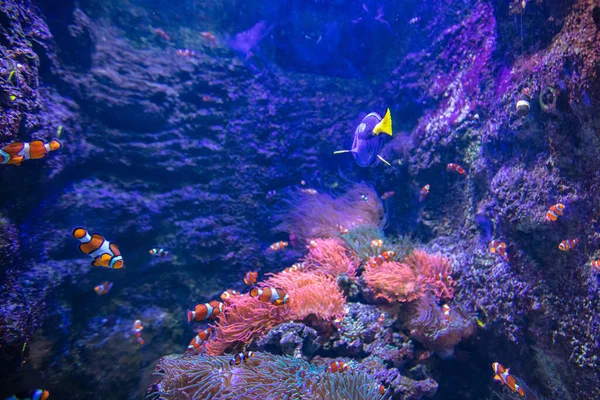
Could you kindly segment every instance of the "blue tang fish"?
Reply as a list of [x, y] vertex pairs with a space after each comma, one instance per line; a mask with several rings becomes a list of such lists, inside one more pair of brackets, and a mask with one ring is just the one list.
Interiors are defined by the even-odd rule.
[[338, 154], [351, 152], [357, 164], [362, 167], [367, 167], [373, 164], [377, 157], [388, 165], [391, 164], [384, 159], [379, 154], [383, 144], [383, 137], [379, 133], [384, 133], [392, 136], [392, 122], [390, 110], [388, 107], [383, 118], [378, 112], [372, 112], [365, 116], [355, 130], [353, 142], [351, 150], [345, 150], [335, 151], [334, 154]]

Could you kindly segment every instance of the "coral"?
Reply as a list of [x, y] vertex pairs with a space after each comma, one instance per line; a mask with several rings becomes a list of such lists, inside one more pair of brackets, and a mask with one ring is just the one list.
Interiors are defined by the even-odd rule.
[[411, 255], [405, 258], [403, 262], [410, 266], [415, 271], [421, 276], [420, 281], [426, 285], [430, 291], [432, 291], [439, 300], [451, 300], [454, 296], [454, 287], [456, 283], [451, 276], [452, 272], [450, 261], [439, 254], [435, 255], [431, 255], [424, 251], [420, 250], [415, 250]]
[[306, 262], [306, 271], [318, 271], [334, 277], [345, 274], [352, 279], [356, 276], [356, 266], [354, 261], [349, 257], [348, 252], [340, 239], [334, 238], [326, 239], [314, 239], [315, 245], [310, 247], [309, 252], [302, 261]]
[[247, 399], [251, 398], [325, 400], [336, 399], [359, 400], [381, 399], [378, 389], [369, 375], [362, 373], [333, 374], [324, 372], [323, 368], [317, 368], [301, 359], [284, 356], [277, 356], [266, 353], [255, 353], [255, 356], [246, 362], [236, 366], [229, 365], [230, 356], [201, 356], [190, 358], [172, 356], [162, 357], [156, 368], [156, 373], [160, 376], [160, 380], [149, 388], [148, 399], [213, 398], [230, 398]]
[[383, 299], [389, 303], [402, 302], [409, 302], [419, 298], [424, 294], [424, 287], [418, 274], [410, 265], [394, 261], [390, 261], [378, 266], [365, 265], [365, 270], [362, 276], [369, 289], [373, 292], [376, 299]]
[[431, 295], [423, 297], [408, 323], [412, 336], [427, 348], [436, 352], [440, 357], [445, 358], [451, 356], [454, 351], [454, 346], [463, 339], [474, 333], [475, 329], [475, 325], [472, 317], [467, 315], [457, 304], [451, 306], [450, 315], [447, 319], [442, 309], [436, 302]]
[[321, 340], [315, 330], [301, 323], [289, 322], [277, 326], [268, 332], [269, 333], [255, 343], [259, 350], [277, 354], [290, 355], [299, 358], [303, 356], [309, 357], [317, 351], [321, 344]]
[[333, 237], [339, 235], [337, 224], [351, 230], [361, 225], [370, 225], [382, 227], [385, 223], [384, 210], [376, 192], [370, 187], [364, 184], [357, 184], [352, 187], [343, 195], [336, 198], [324, 193], [309, 194], [300, 192], [291, 192], [286, 200], [282, 209], [277, 213], [276, 218], [280, 223], [273, 230], [287, 232], [298, 240], [300, 245], [313, 238]]

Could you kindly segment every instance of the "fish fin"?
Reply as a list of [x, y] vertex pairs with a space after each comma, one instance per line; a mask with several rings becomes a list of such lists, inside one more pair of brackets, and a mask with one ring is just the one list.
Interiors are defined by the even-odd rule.
[[376, 156], [382, 161], [389, 166], [391, 166], [391, 164], [379, 155]]
[[332, 154], [339, 154], [351, 152], [356, 152], [353, 150], [341, 150], [337, 151], [333, 151], [335, 152]]
[[494, 377], [494, 378], [495, 381], [499, 381], [503, 383], [502, 379], [501, 378], [497, 373]]
[[373, 133], [374, 135], [378, 135], [380, 133], [385, 133], [391, 136], [392, 136], [392, 123], [391, 112], [389, 108], [387, 108], [385, 114], [383, 118], [373, 129]]

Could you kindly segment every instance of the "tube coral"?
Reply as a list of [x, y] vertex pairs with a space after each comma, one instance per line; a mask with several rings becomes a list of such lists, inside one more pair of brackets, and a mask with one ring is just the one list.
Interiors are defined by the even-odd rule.
[[343, 274], [347, 274], [351, 278], [355, 278], [356, 274], [356, 267], [355, 263], [349, 256], [347, 250], [339, 238], [330, 238], [328, 239], [314, 239], [315, 245], [309, 249], [309, 252], [305, 258], [307, 271], [319, 271], [331, 276], [336, 277]]
[[374, 190], [367, 185], [359, 184], [351, 188], [346, 194], [336, 198], [324, 193], [317, 193], [313, 195], [301, 192], [291, 193], [286, 201], [286, 205], [274, 217], [280, 222], [273, 230], [287, 232], [302, 243], [312, 238], [318, 238], [333, 237], [338, 235], [337, 224], [349, 229], [366, 224], [382, 227], [385, 223], [385, 217], [382, 204]]
[[230, 357], [201, 356], [190, 358], [171, 356], [163, 357], [155, 369], [161, 380], [150, 387], [147, 398], [152, 399], [265, 399], [296, 399], [325, 400], [334, 399], [357, 400], [372, 400], [384, 398], [378, 392], [378, 385], [373, 384], [374, 380], [370, 375], [354, 372], [342, 374], [325, 373], [322, 368], [317, 368], [302, 359], [256, 352], [254, 357], [236, 367], [229, 364]]
[[365, 263], [365, 270], [362, 276], [368, 287], [374, 292], [375, 298], [379, 299], [383, 299], [390, 303], [397, 302], [410, 302], [422, 296], [424, 292], [420, 279], [416, 271], [407, 264], [391, 261], [385, 262], [379, 266], [372, 266]]
[[412, 336], [427, 348], [436, 352], [439, 356], [443, 358], [451, 356], [454, 350], [454, 346], [463, 339], [474, 333], [475, 327], [472, 318], [465, 314], [463, 310], [457, 305], [451, 307], [448, 315], [444, 315], [442, 308], [438, 305], [433, 296], [427, 295], [421, 300], [409, 323]]
[[454, 296], [454, 287], [456, 284], [452, 278], [452, 269], [449, 260], [443, 257], [439, 254], [433, 255], [421, 250], [415, 250], [411, 255], [405, 258], [404, 262], [408, 265], [421, 276], [421, 282], [427, 286], [439, 300], [451, 300]]

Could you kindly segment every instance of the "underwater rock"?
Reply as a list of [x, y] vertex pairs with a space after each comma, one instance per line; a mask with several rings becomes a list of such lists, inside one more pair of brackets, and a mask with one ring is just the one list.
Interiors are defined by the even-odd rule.
[[275, 327], [255, 344], [260, 351], [267, 351], [274, 354], [289, 355], [296, 357], [302, 356], [309, 357], [319, 349], [321, 340], [315, 330], [300, 323], [289, 322], [281, 324]]

